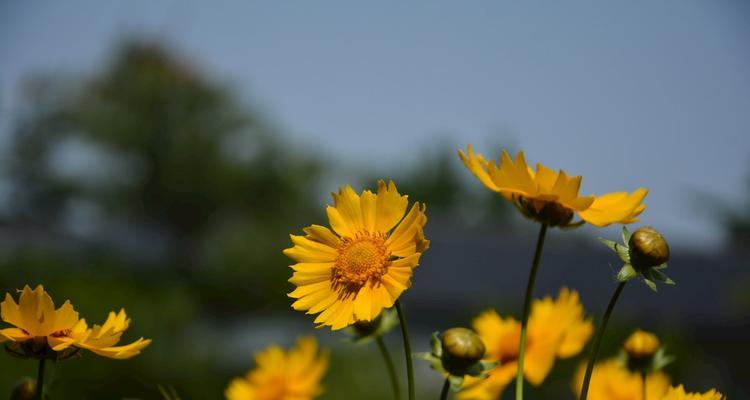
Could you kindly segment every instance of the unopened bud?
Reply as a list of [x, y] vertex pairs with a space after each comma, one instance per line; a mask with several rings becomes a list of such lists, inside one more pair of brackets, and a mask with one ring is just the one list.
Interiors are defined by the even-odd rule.
[[463, 374], [462, 370], [481, 360], [485, 354], [485, 346], [481, 338], [473, 331], [469, 329], [459, 327], [449, 329], [443, 332], [441, 339], [443, 354], [443, 363], [445, 368], [450, 372], [459, 375]]
[[629, 245], [631, 256], [631, 262], [633, 266], [640, 269], [658, 266], [667, 262], [670, 255], [669, 245], [662, 235], [655, 229], [647, 226], [638, 229], [630, 236]]

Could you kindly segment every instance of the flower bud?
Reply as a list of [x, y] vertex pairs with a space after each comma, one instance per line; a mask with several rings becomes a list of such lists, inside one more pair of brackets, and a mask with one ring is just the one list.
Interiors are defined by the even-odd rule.
[[641, 269], [658, 266], [667, 262], [670, 255], [670, 250], [667, 242], [664, 238], [658, 231], [651, 227], [646, 226], [638, 229], [630, 236], [629, 245], [631, 262], [634, 267]]
[[630, 358], [637, 359], [641, 359], [650, 358], [654, 356], [660, 347], [660, 341], [654, 334], [641, 330], [637, 330], [632, 334], [631, 334], [624, 344], [623, 348]]
[[11, 400], [31, 400], [36, 399], [36, 380], [27, 377], [18, 382], [15, 387], [14, 387], [10, 397]]
[[485, 346], [481, 338], [473, 330], [457, 327], [459, 328], [451, 328], [443, 332], [441, 339], [443, 354], [443, 365], [448, 372], [458, 375], [463, 375], [463, 370], [479, 361], [484, 357], [485, 351]]

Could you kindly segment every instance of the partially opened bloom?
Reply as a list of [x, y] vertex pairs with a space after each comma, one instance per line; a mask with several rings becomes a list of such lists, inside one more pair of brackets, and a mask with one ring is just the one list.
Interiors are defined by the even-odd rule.
[[117, 346], [123, 333], [128, 328], [130, 321], [123, 309], [118, 313], [111, 312], [104, 325], [95, 325], [90, 329], [85, 319], [81, 319], [68, 300], [57, 310], [51, 297], [44, 291], [43, 285], [39, 285], [33, 290], [28, 286], [24, 286], [17, 304], [10, 294], [6, 294], [5, 300], [0, 304], [0, 313], [3, 320], [15, 327], [0, 330], [0, 343], [8, 341], [13, 342], [6, 346], [10, 351], [20, 356], [38, 358], [64, 359], [81, 349], [85, 349], [105, 357], [116, 359], [126, 359], [139, 354], [142, 349], [149, 345], [152, 341], [141, 338], [129, 345]]
[[[617, 360], [613, 359], [595, 364], [588, 392], [588, 400], [643, 400], [643, 381], [640, 373], [631, 372]], [[670, 386], [670, 379], [662, 372], [655, 372], [647, 375], [646, 384], [646, 399], [662, 399]], [[573, 389], [577, 396], [580, 394], [585, 372], [585, 365], [581, 365], [577, 372], [573, 381]]]
[[[593, 325], [590, 318], [586, 318], [577, 292], [562, 288], [556, 300], [549, 297], [534, 301], [529, 322], [524, 369], [524, 376], [532, 385], [540, 385], [552, 369], [557, 358], [570, 358], [579, 353], [593, 332]], [[518, 369], [519, 343], [521, 323], [510, 317], [502, 318], [494, 310], [481, 313], [473, 322], [474, 330], [479, 334], [486, 346], [486, 360], [499, 361], [499, 365], [489, 373], [489, 377], [483, 380], [467, 378], [464, 388], [456, 397], [462, 400], [486, 400], [499, 398], [504, 389], [515, 377]]]
[[328, 367], [328, 353], [319, 354], [317, 342], [313, 337], [303, 337], [298, 340], [295, 347], [286, 352], [278, 346], [271, 346], [255, 355], [256, 367], [243, 377], [234, 379], [226, 390], [225, 395], [228, 400], [312, 400], [323, 392], [320, 382]]
[[359, 321], [370, 321], [377, 317], [384, 308], [392, 307], [402, 292], [410, 286], [412, 271], [418, 264], [421, 255], [429, 247], [429, 241], [424, 238], [423, 227], [427, 220], [424, 205], [415, 202], [407, 213], [408, 200], [407, 196], [399, 194], [393, 182], [379, 181], [377, 193], [366, 190], [359, 195], [349, 186], [340, 189], [338, 193], [333, 193], [334, 206], [327, 206], [327, 214], [332, 229], [317, 225], [304, 228], [305, 236], [290, 235], [294, 246], [283, 252], [298, 263], [290, 267], [295, 271], [289, 281], [298, 287], [288, 295], [296, 300], [291, 306], [296, 310], [303, 310], [310, 314], [319, 314], [314, 322], [338, 330]]
[[623, 192], [610, 193], [599, 196], [588, 195], [584, 196], [579, 194], [582, 176], [569, 176], [562, 169], [557, 172], [538, 163], [535, 170], [528, 166], [523, 152], [518, 152], [514, 162], [504, 149], [499, 164], [492, 160], [487, 160], [480, 154], [474, 152], [471, 146], [467, 146], [466, 152], [459, 151], [459, 155], [467, 168], [488, 188], [498, 193], [516, 205], [522, 213], [528, 217], [551, 226], [574, 226], [579, 223], [571, 223], [575, 213], [581, 220], [600, 228], [615, 223], [627, 224], [637, 221], [637, 217], [645, 210], [646, 206], [642, 203], [648, 191], [644, 188], [640, 188], [631, 193]]
[[718, 392], [714, 389], [712, 389], [702, 394], [698, 393], [687, 393], [682, 385], [670, 388], [666, 396], [660, 399], [662, 400], [724, 400], [725, 398], [722, 394]]

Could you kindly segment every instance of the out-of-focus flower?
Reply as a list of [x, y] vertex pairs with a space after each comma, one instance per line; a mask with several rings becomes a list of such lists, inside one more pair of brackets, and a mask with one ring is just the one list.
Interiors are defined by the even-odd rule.
[[682, 384], [677, 387], [670, 388], [668, 393], [660, 400], [723, 400], [726, 398], [722, 394], [714, 389], [712, 389], [702, 394], [698, 393], [687, 393], [684, 388]]
[[271, 346], [255, 355], [256, 367], [243, 377], [234, 379], [226, 390], [225, 395], [228, 400], [308, 400], [313, 399], [322, 394], [323, 390], [320, 382], [328, 367], [328, 352], [318, 352], [318, 346], [314, 337], [303, 337], [298, 340], [295, 347], [286, 352], [279, 346]]
[[622, 243], [600, 238], [601, 242], [615, 252], [624, 263], [617, 275], [617, 279], [621, 282], [626, 282], [639, 276], [643, 278], [644, 283], [654, 291], [657, 291], [656, 280], [669, 285], [675, 285], [674, 281], [665, 275], [662, 270], [668, 267], [667, 262], [669, 258], [669, 248], [667, 242], [659, 232], [650, 227], [641, 227], [631, 234], [627, 228], [623, 226], [622, 231]]
[[[595, 364], [588, 392], [588, 400], [643, 400], [643, 381], [640, 373], [631, 372], [617, 360], [613, 359]], [[646, 393], [647, 399], [662, 399], [671, 385], [667, 375], [662, 372], [655, 372], [647, 375], [646, 384]], [[573, 381], [573, 389], [577, 397], [580, 393], [585, 373], [585, 365], [581, 365], [576, 374]]]
[[23, 357], [44, 358], [59, 360], [66, 359], [82, 348], [102, 356], [115, 359], [127, 359], [139, 354], [141, 350], [150, 344], [151, 340], [141, 338], [129, 345], [117, 346], [123, 333], [129, 327], [130, 321], [123, 309], [118, 313], [111, 312], [103, 325], [95, 325], [90, 329], [85, 319], [81, 319], [68, 300], [57, 310], [51, 297], [44, 291], [43, 285], [39, 285], [33, 290], [28, 286], [24, 286], [17, 304], [10, 294], [6, 294], [5, 300], [0, 305], [2, 319], [15, 327], [0, 330], [0, 342], [11, 341], [5, 348], [12, 354]]
[[623, 348], [629, 357], [641, 359], [653, 357], [661, 346], [660, 342], [657, 336], [652, 333], [638, 329], [630, 335], [624, 343]]
[[[459, 151], [459, 155], [467, 168], [488, 188], [500, 194], [508, 200], [514, 203], [525, 216], [551, 226], [570, 227], [578, 226], [585, 221], [593, 226], [601, 227], [616, 223], [628, 224], [637, 221], [637, 217], [645, 210], [646, 206], [643, 201], [648, 191], [644, 188], [640, 188], [631, 193], [623, 192], [610, 193], [599, 196], [580, 196], [579, 191], [582, 176], [569, 176], [562, 170], [557, 172], [538, 163], [535, 171], [527, 165], [523, 152], [519, 152], [514, 161], [504, 149], [498, 166], [493, 160], [487, 160], [480, 154], [474, 152], [471, 146], [467, 146], [466, 152]], [[573, 214], [577, 214], [583, 220], [572, 224]]]
[[[534, 301], [529, 321], [528, 336], [524, 369], [524, 376], [532, 385], [540, 385], [552, 369], [556, 358], [569, 358], [579, 353], [593, 332], [593, 325], [590, 318], [586, 318], [577, 292], [562, 288], [556, 300], [549, 297]], [[497, 399], [516, 375], [518, 368], [517, 360], [519, 352], [519, 344], [521, 324], [511, 317], [502, 318], [494, 310], [481, 313], [473, 322], [473, 326], [486, 345], [486, 360], [498, 361], [499, 365], [489, 372], [489, 378], [482, 380], [467, 378], [462, 390], [456, 397], [462, 400], [472, 400]]]
[[10, 400], [36, 400], [36, 380], [32, 378], [28, 377], [24, 378], [15, 385], [12, 391], [10, 396]]
[[424, 204], [415, 203], [407, 213], [408, 197], [399, 193], [394, 183], [379, 181], [377, 193], [366, 190], [359, 195], [349, 186], [340, 189], [338, 193], [332, 193], [335, 205], [327, 207], [327, 214], [332, 230], [316, 224], [303, 229], [307, 236], [290, 235], [295, 247], [284, 250], [284, 254], [298, 262], [290, 267], [295, 271], [289, 281], [298, 287], [288, 295], [296, 300], [291, 306], [296, 310], [303, 310], [310, 314], [319, 314], [314, 323], [337, 330], [359, 321], [370, 321], [376, 318], [384, 308], [391, 308], [402, 292], [410, 286], [413, 270], [417, 265], [422, 254], [429, 246], [429, 241], [424, 238], [423, 228], [427, 220]]
[[622, 364], [626, 365], [628, 369], [634, 372], [647, 373], [658, 371], [662, 369], [675, 359], [671, 356], [666, 355], [665, 350], [657, 336], [649, 332], [638, 329], [626, 339], [619, 358]]

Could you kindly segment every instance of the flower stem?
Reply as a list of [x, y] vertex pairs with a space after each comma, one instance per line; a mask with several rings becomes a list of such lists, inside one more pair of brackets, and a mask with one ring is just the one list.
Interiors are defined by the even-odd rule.
[[450, 384], [450, 382], [448, 378], [446, 378], [443, 385], [440, 397], [440, 400], [447, 400]]
[[586, 400], [591, 377], [596, 360], [608, 321], [611, 315], [615, 305], [619, 297], [627, 282], [620, 282], [615, 291], [609, 303], [599, 328], [597, 332], [590, 358], [588, 362], [579, 400]]
[[409, 400], [416, 400], [416, 391], [414, 381], [413, 362], [412, 360], [411, 347], [406, 320], [400, 301], [396, 300], [395, 304], [397, 311], [401, 328], [403, 338], [407, 372]]
[[38, 400], [43, 400], [44, 377], [45, 365], [46, 358], [40, 358], [38, 366], [35, 399]]
[[642, 400], [647, 400], [647, 373], [645, 372], [641, 372], [642, 384]]
[[527, 326], [531, 302], [537, 274], [547, 229], [547, 223], [542, 223], [537, 240], [536, 248], [528, 281], [525, 296], [520, 338], [518, 364], [516, 378], [516, 400], [523, 400], [524, 367], [525, 350], [527, 330]]
[[394, 364], [386, 346], [381, 336], [377, 336], [376, 341], [381, 354], [384, 359], [389, 375], [395, 400], [400, 400], [401, 398], [400, 387]]

